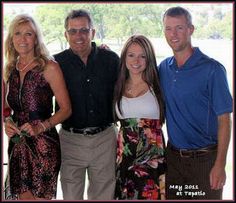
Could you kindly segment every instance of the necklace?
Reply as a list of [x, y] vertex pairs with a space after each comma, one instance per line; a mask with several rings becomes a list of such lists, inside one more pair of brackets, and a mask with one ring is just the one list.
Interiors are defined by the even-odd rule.
[[36, 59], [34, 58], [27, 64], [21, 69], [20, 70], [18, 66], [19, 62], [19, 58], [18, 57], [16, 64], [16, 70], [20, 72], [22, 72]]
[[128, 84], [126, 88], [126, 92], [127, 96], [132, 97], [137, 97], [143, 95], [148, 89], [148, 87], [146, 83], [141, 82], [133, 85], [132, 84]]

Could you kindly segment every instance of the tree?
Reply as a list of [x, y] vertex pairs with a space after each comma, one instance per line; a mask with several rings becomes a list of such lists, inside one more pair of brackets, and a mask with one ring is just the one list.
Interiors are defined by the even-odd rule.
[[[167, 8], [170, 7], [180, 5], [178, 4], [144, 3], [141, 4], [137, 3], [116, 3], [112, 4], [98, 3], [66, 3], [62, 4], [49, 3], [45, 4], [40, 4], [37, 6], [33, 15], [39, 23], [41, 28], [47, 45], [56, 46], [57, 51], [63, 50], [67, 47], [67, 43], [63, 33], [65, 32], [64, 23], [65, 17], [70, 10], [75, 9], [81, 9], [79, 8], [89, 10], [94, 21], [94, 26], [96, 30], [96, 35], [97, 41], [103, 43], [104, 39], [116, 39], [118, 45], [122, 46], [125, 39], [134, 34], [141, 34], [155, 38], [163, 36], [162, 27], [162, 15]], [[194, 38], [199, 38], [220, 37], [232, 39], [232, 8], [226, 4], [181, 4], [181, 6], [186, 7], [191, 13], [193, 17], [193, 22], [196, 29], [194, 33]], [[5, 32], [11, 18], [15, 16], [16, 14], [26, 12], [21, 8], [16, 8], [14, 7], [10, 13], [4, 15], [4, 30]]]
[[36, 17], [40, 23], [44, 38], [45, 38], [45, 44], [49, 44], [53, 42], [59, 42], [61, 50], [65, 49], [67, 44], [64, 35], [65, 30], [64, 27], [64, 19], [66, 14], [72, 7], [72, 5], [68, 4], [62, 5], [64, 4], [60, 4], [54, 5], [55, 4], [51, 4], [47, 5], [42, 5], [38, 6], [35, 12]]

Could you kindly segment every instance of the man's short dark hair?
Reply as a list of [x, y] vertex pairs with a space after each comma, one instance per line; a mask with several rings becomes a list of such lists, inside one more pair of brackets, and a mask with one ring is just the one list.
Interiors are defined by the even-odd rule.
[[68, 27], [68, 22], [71, 18], [72, 19], [79, 17], [86, 17], [88, 20], [90, 28], [93, 28], [93, 21], [91, 16], [89, 12], [83, 9], [77, 9], [79, 10], [74, 10], [70, 11], [65, 19], [65, 21], [64, 26], [66, 30]]
[[163, 20], [164, 22], [164, 18], [167, 16], [173, 17], [180, 16], [185, 16], [188, 25], [192, 25], [192, 17], [189, 11], [186, 9], [182, 7], [178, 6], [179, 7], [172, 7], [165, 11], [165, 12], [163, 16]]

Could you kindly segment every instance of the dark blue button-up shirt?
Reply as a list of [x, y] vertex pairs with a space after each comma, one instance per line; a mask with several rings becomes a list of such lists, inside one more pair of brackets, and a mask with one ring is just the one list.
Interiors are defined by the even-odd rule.
[[114, 86], [118, 75], [119, 58], [117, 54], [111, 51], [103, 49], [97, 48], [95, 43], [93, 41], [92, 46], [92, 50], [88, 58], [86, 66], [77, 54], [76, 56], [71, 49], [66, 50], [54, 56], [56, 61], [58, 62], [63, 72], [66, 83], [69, 93], [72, 105], [72, 114], [69, 119], [63, 122], [62, 127], [73, 128], [81, 128], [106, 125], [113, 122], [112, 106]]

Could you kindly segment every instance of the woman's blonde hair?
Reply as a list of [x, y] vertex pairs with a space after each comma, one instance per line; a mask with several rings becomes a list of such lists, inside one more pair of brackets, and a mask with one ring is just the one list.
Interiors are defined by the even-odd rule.
[[5, 58], [6, 62], [5, 67], [5, 80], [8, 81], [8, 79], [12, 71], [15, 67], [16, 65], [17, 59], [19, 55], [15, 48], [13, 44], [13, 38], [14, 32], [16, 28], [17, 27], [22, 24], [29, 23], [34, 31], [36, 36], [36, 40], [34, 50], [34, 54], [35, 60], [39, 63], [39, 67], [42, 71], [43, 70], [49, 59], [49, 52], [43, 42], [41, 32], [37, 24], [34, 19], [30, 16], [26, 14], [20, 14], [15, 17], [11, 22], [9, 26], [8, 33], [5, 42]]

